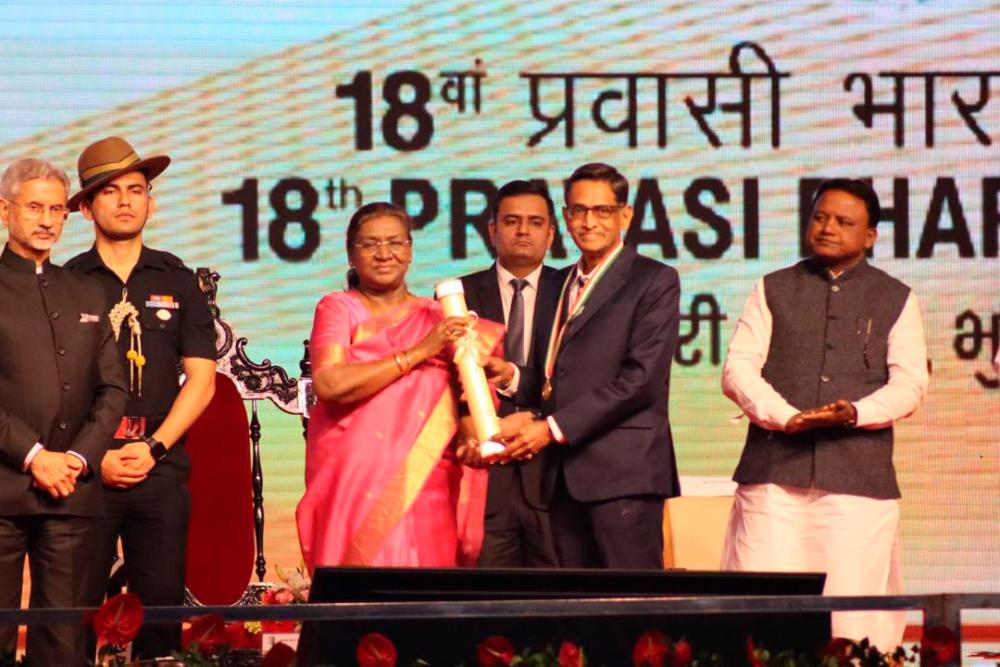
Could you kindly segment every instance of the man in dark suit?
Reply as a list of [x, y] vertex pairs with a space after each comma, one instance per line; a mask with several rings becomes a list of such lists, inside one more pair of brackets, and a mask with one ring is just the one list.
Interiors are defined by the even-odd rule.
[[[101, 460], [126, 404], [125, 382], [112, 333], [103, 316], [109, 306], [98, 284], [49, 263], [49, 253], [61, 234], [67, 214], [68, 179], [62, 169], [43, 160], [23, 159], [13, 162], [0, 179], [0, 216], [8, 229], [8, 241], [0, 258], [0, 511], [0, 609], [20, 607], [24, 559], [30, 558], [31, 580], [30, 607], [82, 607], [82, 568], [87, 559], [87, 535], [102, 509], [100, 474]], [[82, 625], [32, 625], [27, 632], [27, 657], [35, 665], [86, 665]], [[15, 651], [18, 627], [4, 626], [0, 628], [0, 653]]]
[[[488, 231], [498, 259], [489, 269], [461, 277], [468, 307], [484, 318], [505, 323], [507, 332], [504, 343], [505, 360], [490, 360], [500, 384], [498, 413], [502, 417], [518, 410], [538, 410], [539, 378], [544, 345], [539, 349], [534, 342], [547, 340], [555, 311], [559, 285], [554, 278], [557, 270], [543, 265], [543, 260], [554, 239], [555, 217], [553, 202], [543, 185], [516, 179], [500, 188], [494, 200]], [[542, 458], [538, 457], [491, 468], [486, 502], [485, 533], [479, 565], [489, 567], [556, 567], [556, 562], [546, 505], [542, 496]]]
[[664, 498], [680, 494], [668, 418], [670, 368], [677, 341], [679, 314], [679, 279], [676, 271], [623, 245], [621, 237], [632, 219], [627, 180], [611, 166], [595, 163], [579, 167], [565, 183], [564, 220], [582, 255], [578, 263], [561, 271], [558, 277], [562, 287], [555, 324], [545, 356], [541, 395], [545, 419], [535, 419], [526, 412], [504, 417], [502, 434], [509, 443], [507, 456], [515, 460], [536, 454], [550, 445], [546, 479], [552, 490], [550, 513], [559, 562], [565, 567], [663, 568], [662, 520]]

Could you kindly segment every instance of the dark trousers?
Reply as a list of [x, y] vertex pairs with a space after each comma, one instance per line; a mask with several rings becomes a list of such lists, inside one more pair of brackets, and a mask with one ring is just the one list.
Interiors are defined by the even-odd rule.
[[584, 503], [573, 498], [567, 488], [560, 470], [550, 505], [551, 522], [556, 551], [561, 566], [569, 568], [653, 569], [663, 569], [663, 498], [649, 495], [619, 498], [604, 501]]
[[[26, 516], [0, 517], [0, 608], [19, 609], [21, 603], [24, 559], [29, 559], [31, 577], [30, 608], [66, 608], [83, 606], [83, 582], [82, 569], [87, 557], [87, 539], [93, 520], [88, 517], [53, 515], [30, 515]], [[30, 625], [27, 632], [26, 654], [32, 665], [87, 665], [84, 642], [85, 634], [83, 624]], [[17, 626], [0, 626], [0, 653], [16, 651]]]
[[[190, 501], [186, 481], [172, 474], [154, 474], [133, 488], [122, 490], [104, 487], [105, 516], [95, 522], [92, 544], [94, 567], [88, 572], [87, 581], [88, 604], [100, 606], [107, 590], [111, 567], [116, 558], [117, 542], [121, 536], [126, 580], [129, 591], [138, 595], [144, 606], [180, 605], [184, 602], [186, 539], [190, 510]], [[141, 660], [168, 655], [180, 648], [180, 626], [175, 624], [145, 624], [133, 644], [134, 657]]]
[[482, 567], [558, 567], [555, 553], [548, 511], [534, 508], [525, 498], [519, 469], [514, 469], [514, 482], [510, 487], [511, 491], [497, 511], [485, 519], [483, 543], [478, 565]]

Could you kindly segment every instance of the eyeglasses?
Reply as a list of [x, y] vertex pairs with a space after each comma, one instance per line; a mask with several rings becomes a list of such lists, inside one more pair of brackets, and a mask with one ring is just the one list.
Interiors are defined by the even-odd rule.
[[596, 218], [602, 220], [610, 219], [613, 215], [624, 207], [624, 204], [612, 205], [600, 205], [589, 207], [575, 204], [565, 207], [566, 216], [571, 220], [577, 221], [584, 220], [588, 213], [593, 213]]
[[24, 212], [24, 218], [31, 220], [36, 220], [41, 219], [47, 211], [51, 220], [64, 220], [68, 217], [69, 211], [68, 207], [63, 205], [55, 205], [47, 207], [43, 205], [33, 202], [26, 204], [21, 204], [17, 202], [10, 202], [12, 205], [20, 207]]
[[410, 249], [412, 245], [412, 241], [408, 239], [407, 240], [393, 239], [388, 240], [376, 239], [367, 239], [354, 245], [363, 255], [373, 256], [377, 254], [381, 248], [385, 247], [393, 255], [398, 256], [406, 254]]

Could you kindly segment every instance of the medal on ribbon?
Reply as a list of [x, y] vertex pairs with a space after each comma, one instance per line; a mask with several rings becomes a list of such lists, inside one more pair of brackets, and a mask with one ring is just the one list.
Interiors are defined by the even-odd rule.
[[[593, 272], [588, 282], [579, 291], [570, 307], [564, 320], [558, 321], [558, 325], [549, 340], [545, 358], [544, 374], [545, 378], [541, 390], [541, 397], [543, 401], [547, 401], [551, 398], [553, 391], [552, 379], [557, 354], [562, 342], [565, 333], [573, 319], [580, 314], [599, 281], [621, 253], [624, 244], [620, 243]], [[561, 317], [572, 283], [579, 277], [578, 269], [574, 269], [564, 284], [561, 292], [556, 311], [557, 317]]]

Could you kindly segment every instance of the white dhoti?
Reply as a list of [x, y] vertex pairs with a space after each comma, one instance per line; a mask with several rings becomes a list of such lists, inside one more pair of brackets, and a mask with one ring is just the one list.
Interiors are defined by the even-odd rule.
[[[774, 484], [741, 484], [737, 489], [723, 549], [721, 565], [722, 570], [784, 572], [825, 572], [827, 576], [823, 594], [835, 596], [903, 594], [899, 541], [899, 504], [897, 499], [877, 499]], [[891, 651], [901, 643], [905, 624], [905, 612], [836, 612], [832, 614], [832, 636], [859, 640], [866, 637], [882, 651]]]

